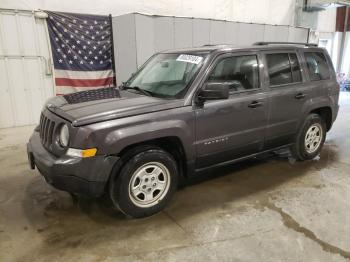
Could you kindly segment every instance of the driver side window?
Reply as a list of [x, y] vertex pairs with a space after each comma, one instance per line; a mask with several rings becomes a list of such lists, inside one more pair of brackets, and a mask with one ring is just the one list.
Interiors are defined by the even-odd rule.
[[209, 76], [207, 82], [223, 83], [228, 84], [230, 88], [230, 92], [241, 91], [259, 88], [259, 75], [258, 60], [256, 55], [244, 55], [242, 56], [236, 56], [224, 58], [219, 61]]

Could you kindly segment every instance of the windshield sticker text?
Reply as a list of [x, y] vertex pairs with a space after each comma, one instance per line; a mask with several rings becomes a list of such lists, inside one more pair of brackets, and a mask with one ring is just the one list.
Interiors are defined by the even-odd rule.
[[183, 54], [182, 54], [175, 60], [180, 61], [187, 62], [189, 63], [198, 64], [202, 61], [203, 57], [199, 56]]

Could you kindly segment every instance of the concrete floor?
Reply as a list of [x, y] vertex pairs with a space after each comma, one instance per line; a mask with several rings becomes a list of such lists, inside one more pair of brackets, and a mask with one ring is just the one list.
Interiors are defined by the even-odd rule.
[[308, 162], [296, 162], [283, 156], [265, 157], [212, 171], [180, 190], [165, 211], [152, 217], [138, 220], [125, 219], [119, 212], [111, 210], [104, 201], [90, 201], [80, 200], [75, 204], [68, 194], [51, 188], [36, 171], [29, 170], [26, 157], [25, 144], [33, 127], [0, 130], [0, 261], [182, 261], [335, 261], [344, 261], [350, 258], [350, 94], [342, 94], [340, 114], [328, 138], [320, 157]]

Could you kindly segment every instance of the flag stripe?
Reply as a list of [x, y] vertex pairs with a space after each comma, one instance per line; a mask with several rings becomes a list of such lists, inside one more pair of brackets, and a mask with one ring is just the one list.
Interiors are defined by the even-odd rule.
[[81, 87], [93, 87], [111, 85], [113, 82], [113, 77], [107, 77], [109, 78], [93, 79], [80, 79], [60, 78], [55, 78], [55, 82], [56, 86], [62, 86]]
[[83, 79], [92, 79], [105, 78], [112, 77], [113, 75], [113, 70], [93, 71], [82, 71], [64, 70], [55, 70], [55, 77], [58, 78], [64, 78]]

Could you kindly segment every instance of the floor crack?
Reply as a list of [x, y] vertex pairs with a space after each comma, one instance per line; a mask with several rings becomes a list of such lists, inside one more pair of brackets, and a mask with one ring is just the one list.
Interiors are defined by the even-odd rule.
[[318, 238], [315, 234], [315, 233], [308, 229], [302, 226], [291, 216], [282, 210], [282, 208], [278, 207], [273, 203], [272, 204], [269, 200], [263, 205], [267, 208], [280, 214], [283, 223], [286, 227], [299, 233], [301, 233], [307, 238], [315, 242], [321, 246], [324, 251], [329, 253], [336, 254], [337, 254], [349, 260], [350, 260], [350, 252], [343, 250], [340, 248], [332, 245]]

